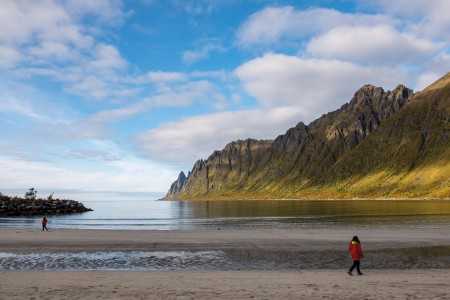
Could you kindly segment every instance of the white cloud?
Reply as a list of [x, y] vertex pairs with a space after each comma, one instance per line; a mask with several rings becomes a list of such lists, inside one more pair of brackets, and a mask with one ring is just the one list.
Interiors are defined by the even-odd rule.
[[226, 98], [220, 86], [214, 82], [200, 79], [201, 80], [193, 80], [185, 82], [181, 84], [172, 85], [163, 87], [159, 86], [160, 94], [154, 96], [151, 101], [154, 106], [182, 107], [194, 104], [200, 104], [213, 107], [218, 103], [226, 102]]
[[225, 49], [218, 40], [214, 39], [205, 39], [196, 42], [197, 45], [195, 50], [185, 51], [182, 56], [182, 61], [186, 64], [190, 65], [202, 60], [209, 58], [210, 54], [215, 51], [223, 52]]
[[[383, 69], [383, 75], [389, 66], [399, 69], [399, 75], [394, 75], [393, 80], [405, 79], [404, 83], [414, 88], [422, 88], [427, 81], [436, 76], [423, 76], [423, 74], [442, 74], [447, 72], [450, 67], [448, 60], [442, 58], [449, 54], [450, 28], [450, 20], [447, 16], [450, 6], [450, 2], [445, 0], [421, 1], [383, 0], [375, 2], [359, 1], [362, 8], [377, 8], [379, 13], [343, 13], [334, 9], [312, 8], [304, 10], [298, 10], [290, 6], [265, 8], [251, 15], [240, 27], [236, 35], [237, 43], [243, 47], [255, 46], [260, 52], [277, 51], [282, 52], [287, 48], [298, 48], [299, 54], [306, 61], [310, 58], [316, 58], [320, 61], [332, 61], [335, 66], [337, 61], [347, 61], [365, 66], [363, 75], [372, 70], [376, 73]], [[286, 89], [283, 93], [288, 96], [290, 90], [296, 90], [295, 87], [280, 83]], [[375, 78], [370, 83], [384, 83], [372, 76], [362, 78]], [[252, 89], [251, 94], [256, 96], [264, 94]]]
[[76, 55], [73, 54], [67, 44], [57, 41], [52, 41], [48, 40], [44, 41], [37, 46], [31, 47], [28, 50], [28, 54], [34, 57], [38, 57], [42, 60], [49, 61], [49, 60], [54, 61], [54, 60], [59, 61], [67, 61], [76, 59]]
[[367, 1], [360, 1], [367, 5], [378, 8], [384, 14], [397, 18], [403, 25], [405, 31], [420, 37], [430, 39], [437, 41], [445, 41], [448, 43], [450, 40], [450, 19], [448, 16], [450, 9], [450, 1], [444, 0], [431, 0], [427, 1], [419, 0], [412, 0], [408, 1], [398, 0], [382, 0], [378, 1], [374, 1], [369, 4]]
[[186, 117], [176, 122], [167, 122], [158, 127], [139, 135], [136, 139], [136, 143], [144, 156], [157, 160], [171, 162], [180, 162], [189, 168], [198, 159], [207, 157], [215, 150], [221, 150], [225, 145], [234, 140], [251, 138], [260, 139], [273, 139], [282, 134], [290, 127], [294, 126], [303, 118], [299, 109], [291, 108], [274, 108], [276, 109], [264, 110], [230, 111], [192, 117]]
[[73, 15], [80, 18], [83, 18], [87, 15], [92, 15], [96, 17], [97, 21], [108, 24], [112, 26], [117, 26], [122, 24], [127, 15], [122, 9], [122, 0], [94, 0], [96, 1], [88, 0], [65, 0], [65, 4], [67, 8], [71, 13]]
[[253, 45], [270, 44], [274, 44], [284, 39], [298, 39], [325, 32], [337, 26], [369, 26], [382, 23], [387, 24], [395, 23], [393, 19], [380, 15], [350, 14], [340, 12], [333, 9], [314, 8], [306, 10], [297, 10], [289, 5], [282, 7], [269, 7], [257, 12], [250, 16], [238, 30], [237, 35], [238, 44], [245, 47]]
[[95, 69], [123, 69], [127, 67], [127, 63], [121, 56], [117, 48], [113, 46], [101, 43], [96, 46], [95, 52], [95, 59], [90, 62], [90, 66]]
[[1, 187], [10, 189], [27, 187], [31, 185], [39, 189], [48, 189], [52, 190], [61, 189], [79, 189], [93, 191], [123, 191], [146, 192], [150, 191], [164, 192], [178, 174], [179, 170], [174, 170], [166, 166], [123, 154], [121, 154], [121, 160], [114, 160], [104, 163], [114, 170], [112, 171], [108, 168], [101, 170], [76, 170], [76, 168], [51, 162], [46, 162], [15, 160], [0, 154], [0, 167], [4, 173], [9, 175], [2, 177]]
[[337, 60], [315, 59], [308, 59], [278, 54], [267, 54], [262, 57], [249, 61], [236, 69], [235, 74], [242, 82], [246, 91], [260, 101], [264, 107], [275, 107], [286, 106], [300, 109], [308, 122], [318, 117], [323, 113], [336, 109], [350, 100], [354, 92], [364, 84], [372, 84], [381, 86], [385, 88], [393, 88], [400, 83], [407, 84], [405, 75], [401, 68], [380, 68], [364, 67], [354, 64]]
[[270, 7], [256, 13], [249, 17], [247, 21], [240, 27], [237, 34], [240, 44], [246, 46], [255, 43], [273, 43], [279, 40], [283, 35], [295, 35], [297, 31], [293, 28], [301, 27], [301, 18], [295, 18], [295, 11], [293, 7], [287, 6], [289, 7]]
[[76, 81], [69, 89], [72, 93], [77, 94], [83, 96], [87, 98], [103, 98], [110, 94], [111, 90], [108, 87], [107, 82], [93, 75], [90, 75], [80, 79], [77, 83]]
[[3, 28], [0, 32], [0, 41], [5, 41], [17, 43], [23, 43], [29, 40], [32, 35], [43, 35], [46, 31], [53, 30], [56, 26], [61, 27], [66, 26], [70, 21], [70, 17], [60, 5], [53, 1], [23, 1], [5, 0], [0, 2], [0, 28]]
[[[197, 104], [217, 110], [224, 110], [228, 105], [228, 100], [219, 86], [212, 82], [205, 80], [198, 80], [183, 82], [171, 81], [172, 79], [183, 78], [175, 74], [163, 73], [154, 73], [156, 81], [166, 83], [158, 87], [158, 91], [152, 96], [138, 100], [131, 104], [124, 105], [118, 108], [100, 111], [81, 121], [74, 124], [71, 130], [76, 137], [83, 138], [104, 138], [106, 134], [105, 126], [108, 124], [118, 122], [146, 112], [151, 109], [157, 107], [173, 107], [177, 108], [186, 107]], [[96, 79], [92, 78], [86, 81], [96, 87]], [[100, 86], [98, 92], [102, 91]]]
[[23, 59], [22, 54], [13, 47], [9, 46], [4, 46], [0, 45], [0, 68], [8, 69], [14, 67], [17, 63]]
[[331, 30], [324, 34], [312, 39], [307, 45], [306, 50], [316, 56], [326, 58], [330, 58], [356, 62], [366, 64], [380, 65], [391, 64], [401, 64], [407, 62], [416, 62], [427, 58], [441, 48], [441, 45], [424, 39], [419, 39], [411, 35], [398, 32], [395, 28], [385, 25], [380, 25], [371, 27], [338, 27]]
[[434, 16], [447, 17], [450, 10], [450, 2], [446, 0], [429, 0], [425, 1], [421, 0], [411, 0], [407, 1], [399, 0], [381, 0], [372, 4], [379, 6], [385, 11], [383, 12], [393, 15], [415, 17], [425, 18], [430, 16]]
[[59, 42], [65, 44], [71, 48], [85, 48], [92, 45], [92, 37], [82, 33], [83, 29], [79, 24], [76, 24], [70, 14], [65, 7], [58, 2], [54, 1], [18, 1], [6, 0], [0, 2], [0, 32], [0, 42], [9, 46], [22, 47], [21, 50], [26, 54], [28, 46], [32, 48], [46, 42]]
[[62, 82], [67, 85], [66, 90], [90, 98], [102, 98], [110, 96], [129, 94], [133, 90], [128, 87], [117, 83], [117, 76], [128, 68], [128, 64], [115, 46], [96, 41], [92, 33], [98, 31], [111, 21], [117, 25], [127, 16], [122, 10], [122, 2], [118, 0], [78, 1], [71, 0], [65, 1], [44, 0], [32, 1], [23, 0], [19, 1], [6, 0], [0, 2], [0, 54], [0, 68], [11, 69], [16, 69], [13, 74], [19, 75], [27, 72], [22, 70], [33, 70], [34, 72], [25, 76], [38, 75], [49, 76], [54, 80]]

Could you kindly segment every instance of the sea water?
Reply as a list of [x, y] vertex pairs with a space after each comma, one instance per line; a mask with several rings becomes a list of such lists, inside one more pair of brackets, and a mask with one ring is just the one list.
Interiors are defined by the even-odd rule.
[[[132, 194], [96, 193], [94, 194], [78, 194], [71, 198], [81, 202], [93, 211], [80, 214], [47, 216], [48, 222], [47, 228], [90, 229], [151, 230], [186, 230], [216, 226], [220, 227], [251, 228], [265, 227], [282, 229], [287, 228], [321, 228], [341, 226], [350, 226], [356, 223], [361, 227], [372, 227], [431, 228], [447, 228], [450, 224], [450, 201], [442, 200], [395, 200], [391, 201], [381, 200], [259, 200], [195, 201], [161, 201], [151, 194]], [[40, 229], [42, 216], [33, 217], [0, 217], [0, 227], [31, 228]]]

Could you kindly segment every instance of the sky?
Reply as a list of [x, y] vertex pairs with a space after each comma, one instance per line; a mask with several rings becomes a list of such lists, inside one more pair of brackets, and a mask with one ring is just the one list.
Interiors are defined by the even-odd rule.
[[229, 142], [240, 139], [274, 139], [301, 121], [306, 124], [348, 102], [362, 85], [371, 84], [391, 90], [401, 83], [417, 92], [450, 71], [450, 1], [444, 0], [343, 0], [339, 1], [211, 0], [0, 0], [0, 192], [10, 189], [62, 190], [165, 193], [181, 171], [187, 173], [198, 159], [205, 159], [215, 150], [221, 150]]

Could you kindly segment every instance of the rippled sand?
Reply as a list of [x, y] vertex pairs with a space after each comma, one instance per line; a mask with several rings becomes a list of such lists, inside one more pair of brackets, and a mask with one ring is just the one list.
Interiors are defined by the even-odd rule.
[[0, 253], [0, 270], [156, 270], [207, 269], [232, 269], [233, 265], [223, 251], [165, 251], [153, 252], [132, 251], [128, 252], [78, 252], [74, 253], [70, 252], [42, 253]]

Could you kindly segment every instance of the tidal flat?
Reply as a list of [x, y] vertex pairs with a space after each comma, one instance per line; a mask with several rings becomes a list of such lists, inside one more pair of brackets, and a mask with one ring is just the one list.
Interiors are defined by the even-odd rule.
[[[192, 299], [235, 299], [239, 298], [266, 299], [316, 299], [320, 298], [347, 299], [351, 296], [362, 296], [368, 299], [427, 299], [431, 298], [442, 299], [450, 297], [450, 236], [446, 228], [408, 229], [382, 229], [352, 228], [299, 230], [295, 229], [278, 229], [206, 228], [194, 230], [82, 230], [52, 229], [48, 232], [32, 229], [5, 228], [0, 231], [1, 260], [0, 281], [1, 299], [43, 298], [48, 299]], [[359, 235], [365, 256], [361, 263], [364, 276], [347, 276], [346, 271], [352, 262], [346, 246], [353, 235]]]

